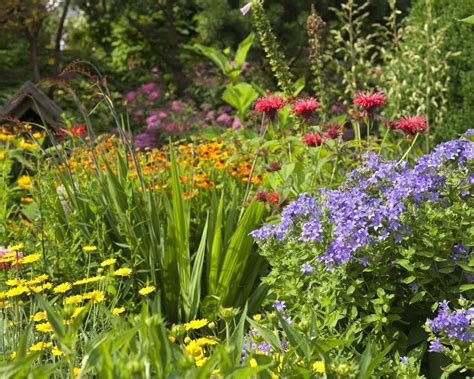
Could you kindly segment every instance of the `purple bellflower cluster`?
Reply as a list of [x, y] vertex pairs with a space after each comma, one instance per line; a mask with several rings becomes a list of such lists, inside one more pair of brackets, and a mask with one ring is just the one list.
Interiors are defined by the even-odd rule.
[[432, 153], [419, 158], [412, 170], [406, 162], [387, 161], [371, 152], [364, 156], [361, 166], [351, 172], [347, 180], [335, 190], [321, 189], [314, 197], [303, 193], [292, 203], [283, 209], [280, 223], [276, 225], [266, 225], [250, 234], [262, 244], [270, 240], [284, 242], [306, 242], [316, 246], [322, 253], [318, 257], [328, 269], [355, 259], [356, 252], [365, 246], [391, 238], [399, 244], [405, 236], [411, 233], [409, 224], [403, 222], [403, 217], [408, 211], [417, 209], [423, 201], [441, 201], [444, 191], [453, 185], [449, 180], [450, 172], [457, 170], [469, 177], [468, 162], [474, 160], [474, 143], [465, 137], [439, 144]]
[[[428, 320], [428, 325], [432, 332], [442, 336], [461, 341], [470, 342], [474, 340], [472, 330], [474, 326], [471, 326], [472, 320], [474, 320], [474, 308], [464, 309], [456, 311], [451, 311], [446, 300], [440, 304], [437, 316], [432, 320]], [[430, 351], [435, 352], [441, 352], [445, 349], [438, 338], [435, 338], [430, 345]]]

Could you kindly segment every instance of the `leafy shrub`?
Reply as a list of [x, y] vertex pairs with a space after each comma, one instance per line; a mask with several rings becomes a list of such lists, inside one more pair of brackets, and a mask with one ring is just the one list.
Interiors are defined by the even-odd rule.
[[433, 153], [420, 157], [412, 170], [404, 163], [384, 160], [373, 153], [366, 154], [362, 163], [339, 188], [332, 190], [321, 189], [314, 196], [303, 194], [283, 210], [280, 223], [266, 226], [251, 233], [261, 244], [263, 254], [271, 264], [271, 271], [265, 281], [278, 301], [286, 301], [290, 313], [297, 315], [299, 321], [309, 321], [313, 312], [318, 316], [318, 334], [324, 336], [337, 335], [354, 322], [359, 323], [360, 331], [375, 338], [380, 346], [396, 340], [396, 348], [402, 355], [427, 338], [421, 327], [431, 314], [431, 304], [444, 299], [454, 300], [462, 293], [472, 294], [472, 249], [474, 245], [474, 231], [472, 227], [472, 169], [474, 145], [466, 136], [437, 146]]

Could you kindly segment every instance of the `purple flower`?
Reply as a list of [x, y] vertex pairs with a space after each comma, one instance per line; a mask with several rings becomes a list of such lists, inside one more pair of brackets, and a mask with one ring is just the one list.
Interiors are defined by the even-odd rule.
[[175, 112], [178, 113], [182, 112], [185, 106], [182, 102], [175, 100], [176, 101], [172, 101], [171, 105], [171, 109]]
[[128, 91], [125, 96], [125, 100], [129, 103], [134, 101], [135, 100], [137, 96], [137, 92], [135, 91]]
[[300, 270], [303, 274], [308, 275], [312, 273], [313, 272], [313, 268], [309, 262], [307, 262], [302, 265]]
[[455, 339], [462, 341], [472, 341], [473, 337], [472, 332], [469, 330], [471, 321], [474, 317], [474, 308], [466, 309], [462, 309], [458, 311], [451, 311], [446, 300], [440, 304], [436, 318], [428, 321], [429, 328], [435, 333], [444, 333], [448, 338]]
[[436, 352], [440, 353], [444, 351], [445, 347], [443, 346], [438, 338], [435, 338], [434, 340], [430, 342], [430, 345], [428, 351], [431, 352]]
[[251, 10], [252, 4], [250, 1], [240, 9], [241, 12], [244, 16]]
[[274, 308], [278, 311], [284, 311], [282, 310], [286, 309], [285, 301], [281, 301], [277, 300], [274, 303]]
[[140, 91], [146, 94], [150, 94], [150, 93], [155, 91], [159, 91], [157, 86], [156, 83], [152, 82], [148, 82], [150, 83], [145, 83], [140, 87]]
[[283, 316], [282, 318], [287, 324], [291, 324], [292, 322], [292, 320], [290, 316]]
[[241, 128], [241, 123], [239, 118], [237, 117], [235, 117], [232, 123], [232, 128], [233, 130], [237, 130]]
[[222, 113], [217, 117], [216, 121], [219, 123], [223, 124], [227, 126], [229, 126], [231, 125], [233, 121], [231, 117], [226, 113]]
[[160, 97], [160, 91], [158, 89], [153, 91], [148, 94], [148, 99], [151, 100], [155, 100]]
[[259, 350], [265, 354], [267, 354], [273, 351], [273, 350], [268, 342], [264, 341], [257, 345], [258, 350]]
[[452, 248], [452, 259], [455, 261], [466, 261], [469, 250], [461, 243], [456, 243]]
[[155, 147], [158, 141], [157, 140], [156, 136], [153, 134], [145, 133], [141, 133], [143, 134], [138, 134], [135, 139], [135, 147], [143, 149], [147, 148], [151, 148]]
[[410, 289], [413, 293], [417, 293], [419, 291], [419, 287], [417, 283], [415, 282], [414, 282], [409, 285]]
[[[432, 153], [421, 157], [411, 170], [406, 163], [399, 164], [395, 161], [386, 161], [371, 151], [362, 158], [361, 165], [350, 173], [347, 180], [336, 189], [321, 189], [313, 196], [304, 193], [283, 209], [280, 223], [272, 226], [266, 225], [250, 234], [261, 243], [271, 240], [282, 244], [286, 243], [303, 242], [321, 253], [316, 257], [329, 269], [337, 265], [354, 261], [359, 251], [373, 244], [388, 240], [401, 244], [408, 239], [412, 232], [405, 216], [413, 217], [422, 204], [428, 202], [436, 202], [445, 207], [449, 206], [449, 197], [444, 195], [453, 188], [449, 180], [453, 172], [468, 176], [467, 161], [474, 158], [474, 144], [465, 138], [439, 144]], [[362, 265], [370, 264], [367, 259], [359, 259]]]
[[405, 364], [405, 366], [408, 362], [408, 358], [405, 356], [401, 356], [400, 359], [400, 363]]

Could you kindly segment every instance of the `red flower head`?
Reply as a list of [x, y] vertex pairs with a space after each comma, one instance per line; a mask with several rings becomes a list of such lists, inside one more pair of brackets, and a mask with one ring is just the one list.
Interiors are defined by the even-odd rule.
[[360, 107], [365, 111], [369, 113], [374, 111], [376, 107], [385, 105], [385, 95], [381, 92], [370, 93], [368, 92], [358, 92], [353, 100], [353, 104]]
[[281, 97], [269, 94], [267, 97], [260, 98], [256, 100], [255, 110], [258, 112], [264, 112], [271, 120], [276, 116], [276, 112], [280, 109], [286, 105], [287, 101]]
[[331, 123], [325, 126], [325, 132], [323, 136], [323, 139], [327, 140], [328, 139], [335, 139], [341, 136], [343, 133], [344, 126], [338, 123]]
[[279, 203], [279, 194], [276, 192], [273, 193], [268, 195], [267, 200], [268, 203], [273, 203], [271, 204], [278, 205]]
[[427, 131], [428, 127], [427, 121], [425, 117], [417, 116], [411, 116], [409, 117], [402, 117], [397, 123], [396, 129], [403, 131], [407, 135], [414, 135], [417, 133]]
[[383, 122], [386, 127], [393, 130], [396, 129], [397, 129], [397, 121], [386, 119], [384, 119]]
[[266, 169], [267, 172], [272, 172], [279, 171], [281, 168], [281, 163], [277, 161], [274, 161], [270, 163]]
[[319, 108], [319, 104], [316, 99], [315, 99], [311, 97], [310, 98], [300, 99], [293, 102], [292, 107], [292, 113], [297, 115], [301, 115], [304, 119], [309, 120], [312, 116], [314, 111], [318, 108]]
[[261, 190], [261, 191], [257, 193], [255, 197], [256, 201], [262, 202], [266, 202], [268, 198], [269, 195], [267, 191], [263, 190]]
[[318, 133], [308, 133], [303, 136], [302, 141], [305, 144], [311, 147], [321, 146], [323, 140], [320, 134]]
[[76, 124], [78, 125], [73, 125], [71, 129], [62, 129], [58, 130], [57, 135], [63, 136], [64, 135], [71, 135], [75, 137], [80, 137], [85, 136], [87, 132], [86, 127], [84, 124]]
[[83, 124], [79, 124], [77, 125], [73, 125], [72, 128], [72, 135], [75, 137], [81, 137], [85, 135], [86, 135], [86, 126]]

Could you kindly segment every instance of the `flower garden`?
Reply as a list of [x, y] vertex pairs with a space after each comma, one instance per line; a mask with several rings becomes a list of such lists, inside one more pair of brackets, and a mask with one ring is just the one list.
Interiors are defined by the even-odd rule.
[[[342, 1], [339, 7], [302, 1], [275, 1], [284, 9], [302, 3], [307, 56], [303, 59], [280, 43], [278, 9], [260, 0], [229, 3], [225, 1], [214, 2], [216, 7], [230, 7], [228, 24], [252, 30], [229, 49], [207, 41], [200, 24], [210, 28], [212, 6], [162, 2], [149, 17], [138, 2], [124, 2], [124, 19], [114, 13], [108, 14], [115, 48], [91, 51], [107, 72], [90, 59], [78, 59], [34, 82], [62, 107], [60, 126], [49, 124], [39, 111], [39, 120], [13, 114], [0, 115], [0, 378], [468, 378], [474, 376], [474, 136], [473, 113], [474, 87], [461, 93], [456, 72], [462, 71], [463, 82], [474, 79], [474, 65], [467, 67], [467, 56], [472, 57], [472, 45], [449, 44], [447, 38], [455, 27], [473, 38], [474, 8], [451, 16], [457, 0], [445, 6], [429, 0], [410, 1], [399, 9], [395, 0], [382, 1], [384, 9], [367, 2]], [[26, 10], [20, 2], [8, 1], [0, 7], [0, 29], [19, 31], [21, 19], [38, 26], [40, 10], [50, 24], [79, 14], [86, 18], [61, 26], [65, 45], [83, 47], [106, 30], [89, 13], [94, 6], [67, 2], [56, 4], [34, 0]], [[175, 42], [181, 66], [176, 74], [165, 58], [160, 68], [140, 55], [147, 45], [129, 29], [128, 21], [141, 27], [169, 21], [187, 43]], [[184, 20], [198, 23], [186, 30]], [[85, 40], [80, 43], [69, 37], [77, 35]], [[466, 59], [461, 69], [456, 58]], [[128, 58], [118, 66], [122, 53]]]

